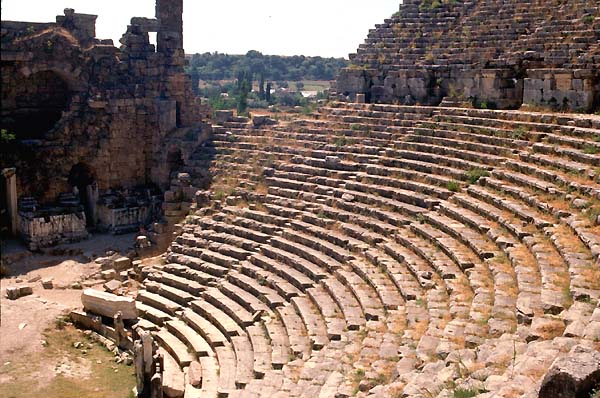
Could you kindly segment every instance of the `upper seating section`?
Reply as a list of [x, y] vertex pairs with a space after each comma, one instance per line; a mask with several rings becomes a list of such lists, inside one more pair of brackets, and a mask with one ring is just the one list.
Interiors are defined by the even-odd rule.
[[401, 5], [399, 12], [370, 31], [366, 40], [350, 58], [353, 65], [343, 71], [338, 79], [337, 93], [354, 99], [355, 94], [365, 94], [368, 102], [439, 104], [444, 97], [490, 103], [499, 108], [517, 108], [522, 104], [541, 105], [589, 111], [598, 106], [598, 68], [600, 61], [597, 56], [600, 39], [600, 7], [594, 0], [550, 1], [497, 0], [487, 1], [435, 0], [410, 0]]

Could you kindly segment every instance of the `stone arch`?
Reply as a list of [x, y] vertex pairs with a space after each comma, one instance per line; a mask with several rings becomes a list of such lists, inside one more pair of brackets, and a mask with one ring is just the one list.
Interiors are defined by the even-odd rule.
[[64, 112], [69, 109], [72, 93], [69, 82], [52, 70], [45, 69], [29, 73], [22, 78], [16, 80], [14, 85], [10, 83], [9, 87], [3, 88], [3, 98], [8, 99], [3, 104], [2, 127], [16, 134], [19, 139], [43, 139], [46, 133], [54, 128], [60, 120]]

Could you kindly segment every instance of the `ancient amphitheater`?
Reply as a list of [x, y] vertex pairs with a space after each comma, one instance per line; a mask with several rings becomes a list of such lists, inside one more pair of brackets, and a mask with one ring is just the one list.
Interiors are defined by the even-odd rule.
[[[405, 1], [397, 14], [372, 30], [347, 69], [341, 72], [333, 99], [308, 116], [274, 124], [220, 112], [209, 138], [189, 153], [165, 197], [171, 216], [181, 214], [182, 186], [210, 186], [211, 198], [193, 205], [164, 256], [164, 264], [142, 269], [144, 284], [135, 301], [139, 313], [137, 350], [144, 349], [148, 330], [158, 344], [162, 359], [162, 393], [170, 397], [315, 397], [442, 398], [453, 397], [596, 397], [600, 381], [600, 51], [600, 8], [596, 0]], [[150, 364], [138, 372], [151, 378]]]

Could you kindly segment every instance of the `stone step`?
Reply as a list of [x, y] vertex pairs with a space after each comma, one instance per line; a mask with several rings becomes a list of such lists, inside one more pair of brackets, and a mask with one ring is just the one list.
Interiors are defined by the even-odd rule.
[[187, 367], [191, 362], [195, 360], [194, 355], [189, 352], [185, 343], [180, 340], [174, 335], [170, 333], [165, 329], [163, 329], [153, 335], [157, 340], [162, 347], [171, 354], [181, 368]]
[[166, 329], [182, 341], [186, 342], [188, 346], [192, 348], [197, 357], [210, 356], [213, 352], [211, 347], [207, 341], [199, 334], [182, 321], [180, 320], [172, 320], [165, 323]]

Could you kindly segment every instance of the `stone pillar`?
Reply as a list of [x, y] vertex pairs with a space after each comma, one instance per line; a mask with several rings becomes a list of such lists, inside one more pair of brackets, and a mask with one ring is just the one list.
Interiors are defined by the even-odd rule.
[[10, 226], [10, 233], [13, 237], [17, 235], [18, 218], [17, 205], [17, 199], [16, 176], [16, 168], [9, 168], [2, 170], [2, 174], [6, 181], [6, 197], [7, 209], [9, 218]]
[[183, 0], [156, 0], [156, 17], [159, 23], [159, 28], [157, 34], [157, 51], [180, 62], [183, 67], [184, 54], [183, 45]]

